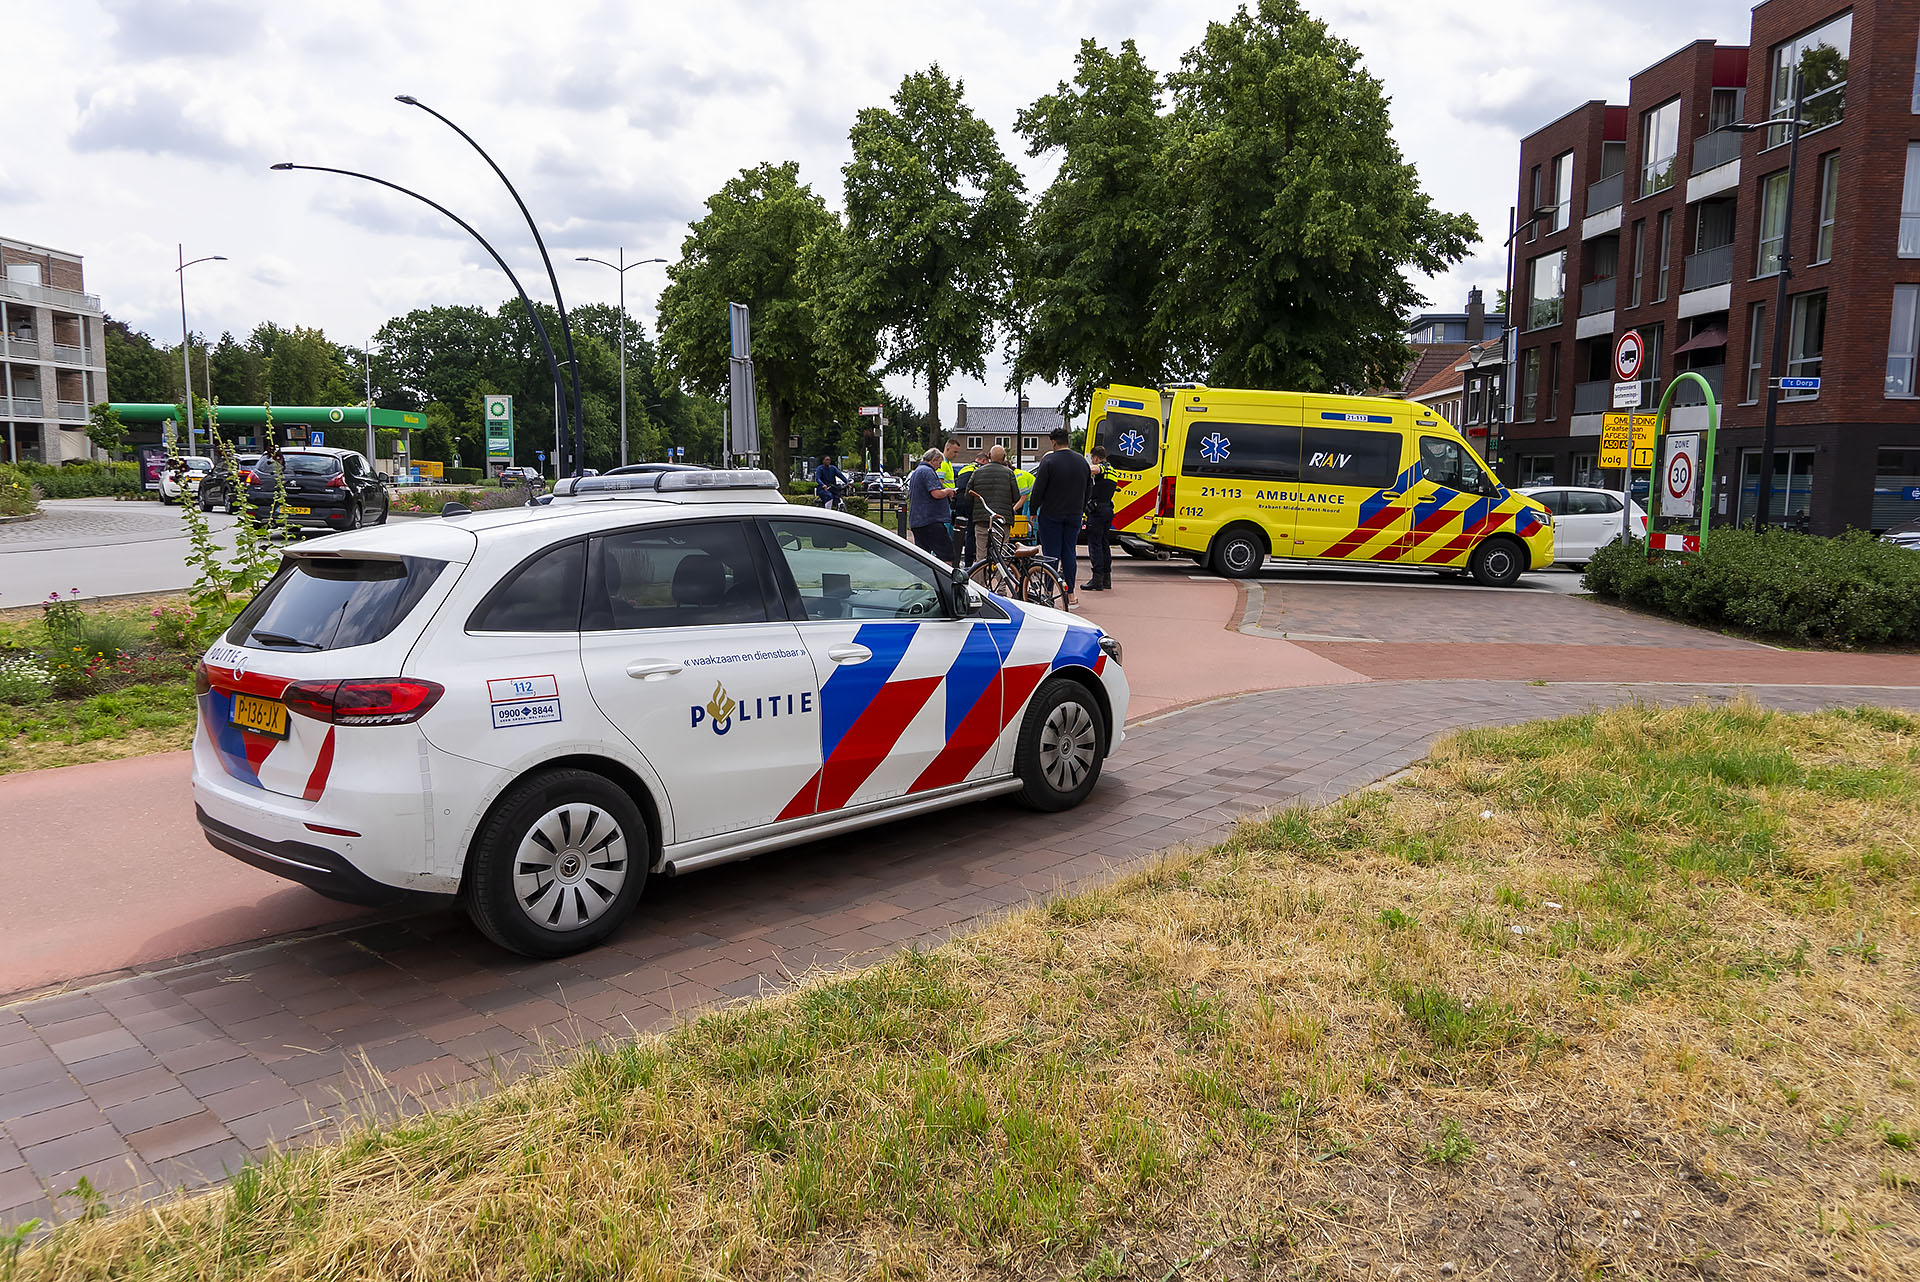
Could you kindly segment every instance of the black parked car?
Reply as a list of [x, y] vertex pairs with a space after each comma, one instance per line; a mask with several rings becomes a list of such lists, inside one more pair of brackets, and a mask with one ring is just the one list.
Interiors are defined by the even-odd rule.
[[[353, 530], [364, 524], [383, 524], [388, 517], [389, 499], [385, 486], [360, 453], [337, 448], [309, 447], [283, 450], [288, 516], [294, 525], [330, 531]], [[272, 519], [275, 496], [275, 467], [270, 459], [262, 457], [244, 477], [249, 502], [256, 520]]]
[[[200, 483], [197, 493], [202, 510], [208, 512], [219, 510], [230, 512], [234, 509], [234, 498], [228, 493], [229, 477], [224, 461], [216, 457], [214, 468]], [[236, 456], [237, 469], [244, 487], [248, 474], [257, 463], [260, 455], [245, 452]]]

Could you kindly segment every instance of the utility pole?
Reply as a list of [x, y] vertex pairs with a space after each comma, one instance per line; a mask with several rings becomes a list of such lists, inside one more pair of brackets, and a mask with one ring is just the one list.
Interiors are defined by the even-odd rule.
[[182, 343], [183, 367], [183, 393], [187, 423], [187, 448], [184, 453], [190, 455], [195, 452], [195, 427], [192, 400], [190, 357], [190, 336], [187, 326], [186, 308], [184, 292], [184, 272], [187, 267], [206, 261], [225, 261], [225, 257], [218, 255], [207, 256], [190, 261], [185, 260], [183, 243], [177, 246], [177, 275], [179, 279], [179, 292], [183, 338]]
[[624, 278], [626, 270], [650, 263], [666, 263], [667, 259], [660, 257], [639, 260], [632, 264], [625, 264], [623, 246], [618, 248], [618, 265], [590, 256], [577, 256], [576, 261], [594, 263], [614, 269], [619, 277], [620, 371], [620, 465], [625, 466], [629, 461], [627, 414], [626, 343], [626, 314], [624, 302]]
[[370, 369], [370, 349], [372, 338], [363, 349], [363, 371], [365, 376], [366, 392], [366, 456], [369, 466], [378, 472], [375, 444], [375, 432], [372, 415], [373, 403]]

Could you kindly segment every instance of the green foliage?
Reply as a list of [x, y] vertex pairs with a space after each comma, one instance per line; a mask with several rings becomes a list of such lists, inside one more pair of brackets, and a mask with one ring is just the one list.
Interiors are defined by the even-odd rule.
[[1439, 1139], [1424, 1146], [1423, 1157], [1430, 1163], [1452, 1165], [1462, 1163], [1474, 1153], [1475, 1146], [1458, 1122], [1452, 1119], [1445, 1119], [1442, 1123]]
[[166, 349], [157, 346], [150, 337], [107, 315], [103, 319], [109, 390], [123, 402], [162, 403], [176, 399], [181, 367], [177, 348], [169, 361]]
[[842, 227], [823, 199], [798, 179], [798, 164], [789, 162], [745, 169], [706, 201], [706, 214], [692, 225], [659, 303], [661, 355], [666, 371], [692, 389], [717, 397], [727, 385], [729, 351], [728, 302], [744, 302], [750, 310], [753, 361], [769, 426], [761, 442], [768, 466], [778, 477], [788, 474], [791, 456], [788, 441], [797, 421], [849, 416], [865, 386], [864, 369], [832, 342], [822, 321], [831, 309], [817, 297], [842, 257]]
[[1920, 645], [1920, 556], [1857, 531], [1831, 539], [1773, 528], [1761, 533], [1743, 529], [1714, 530], [1702, 551], [1681, 559], [1663, 556], [1648, 559], [1643, 541], [1618, 541], [1599, 550], [1588, 565], [1584, 585], [1598, 595], [1710, 627], [1740, 629], [1808, 645], [1845, 648], [1867, 645]]
[[974, 114], [964, 101], [964, 86], [935, 65], [904, 77], [891, 106], [862, 109], [850, 133], [853, 158], [844, 170], [849, 249], [836, 284], [829, 319], [847, 349], [856, 350], [852, 335], [883, 333], [887, 373], [905, 372], [928, 379], [929, 433], [940, 429], [939, 392], [955, 372], [982, 377], [995, 325], [1009, 319], [1016, 247], [1024, 215], [1023, 182], [1003, 153], [991, 126]]
[[445, 467], [443, 471], [444, 479], [451, 484], [476, 484], [483, 479], [484, 472], [482, 468], [466, 467]]
[[1158, 289], [1154, 320], [1173, 367], [1221, 386], [1322, 391], [1389, 384], [1399, 378], [1408, 358], [1403, 319], [1424, 301], [1408, 276], [1440, 273], [1463, 258], [1479, 234], [1471, 217], [1438, 211], [1394, 143], [1382, 82], [1361, 69], [1359, 48], [1334, 36], [1294, 0], [1261, 0], [1226, 22], [1214, 22], [1168, 81], [1173, 96], [1164, 172], [1173, 232], [1161, 261], [1176, 265]]
[[125, 494], [136, 495], [141, 492], [138, 464], [130, 462], [89, 462], [67, 463], [59, 466], [24, 462], [13, 466], [17, 472], [39, 490], [43, 498], [54, 499], [115, 496]]
[[267, 403], [286, 405], [321, 405], [346, 403], [354, 399], [354, 380], [347, 368], [341, 349], [317, 329], [297, 326], [275, 333], [266, 362]]
[[851, 515], [865, 519], [869, 513], [869, 500], [863, 495], [847, 495], [843, 500], [846, 512]]
[[127, 428], [116, 411], [106, 401], [95, 405], [91, 408], [89, 425], [85, 432], [93, 446], [113, 457], [124, 447], [127, 436]]
[[1027, 247], [1017, 287], [1024, 322], [1015, 365], [1022, 374], [1067, 384], [1069, 413], [1085, 411], [1093, 386], [1108, 381], [1154, 386], [1168, 377], [1167, 356], [1154, 323], [1154, 297], [1165, 272], [1170, 210], [1162, 171], [1168, 120], [1160, 112], [1160, 82], [1129, 39], [1113, 54], [1092, 39], [1081, 41], [1075, 78], [1021, 112], [1015, 125], [1034, 157], [1058, 150], [1061, 168], [1035, 204], [1023, 238]]
[[0, 464], [0, 516], [18, 516], [28, 514], [38, 509], [41, 492], [32, 477], [22, 468], [7, 464]]

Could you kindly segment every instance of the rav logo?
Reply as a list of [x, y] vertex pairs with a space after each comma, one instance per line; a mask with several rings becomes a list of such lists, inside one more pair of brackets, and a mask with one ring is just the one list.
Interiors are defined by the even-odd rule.
[[1330, 467], [1338, 469], [1346, 467], [1352, 460], [1353, 456], [1349, 454], [1337, 454], [1325, 451], [1316, 453], [1311, 457], [1309, 465], [1315, 467]]
[[736, 720], [741, 723], [784, 715], [809, 714], [813, 712], [813, 691], [753, 697], [751, 701], [737, 701], [729, 695], [722, 683], [716, 682], [715, 690], [705, 705], [690, 706], [690, 729], [695, 729], [704, 722], [718, 735], [725, 735], [733, 728]]

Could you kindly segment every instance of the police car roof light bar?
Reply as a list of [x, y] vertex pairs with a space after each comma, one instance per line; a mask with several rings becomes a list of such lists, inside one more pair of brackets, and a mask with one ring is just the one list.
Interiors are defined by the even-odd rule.
[[763, 469], [733, 469], [674, 472], [662, 472], [620, 476], [608, 475], [573, 479], [569, 492], [575, 497], [598, 496], [603, 497], [644, 496], [681, 491], [750, 490], [779, 490], [779, 482], [772, 472]]

